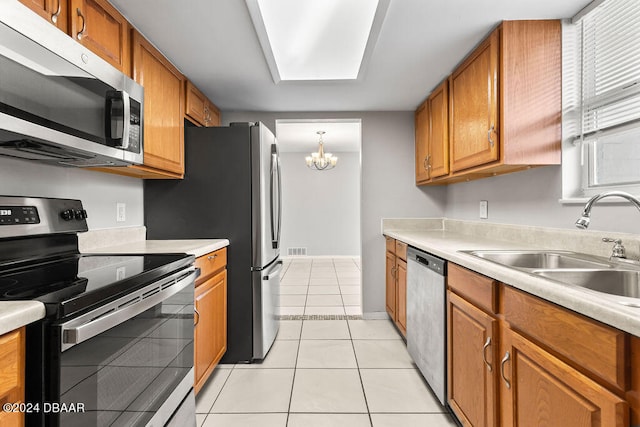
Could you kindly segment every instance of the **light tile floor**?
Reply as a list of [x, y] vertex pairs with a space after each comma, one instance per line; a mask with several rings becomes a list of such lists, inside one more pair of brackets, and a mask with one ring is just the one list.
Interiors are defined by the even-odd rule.
[[359, 258], [326, 258], [303, 257], [297, 258], [284, 259], [284, 267], [281, 281], [280, 314], [288, 318], [298, 316], [329, 315], [356, 316], [362, 314], [361, 303], [361, 271]]
[[259, 364], [219, 365], [196, 399], [198, 427], [399, 427], [456, 427], [455, 423], [435, 398], [413, 363], [402, 340], [389, 320], [344, 320], [282, 320], [277, 339], [265, 360]]

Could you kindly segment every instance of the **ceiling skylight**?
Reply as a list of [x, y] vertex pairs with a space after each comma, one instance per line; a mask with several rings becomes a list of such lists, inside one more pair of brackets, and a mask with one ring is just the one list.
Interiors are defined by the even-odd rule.
[[353, 80], [359, 77], [374, 45], [390, 0], [246, 0], [264, 52], [275, 82], [290, 80]]

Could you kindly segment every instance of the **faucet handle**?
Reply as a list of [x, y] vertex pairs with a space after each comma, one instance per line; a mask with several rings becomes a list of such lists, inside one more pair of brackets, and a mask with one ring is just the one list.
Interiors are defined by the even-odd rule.
[[615, 239], [606, 237], [601, 240], [606, 243], [614, 243], [614, 248], [613, 246], [612, 251], [611, 258], [626, 258], [625, 248], [622, 244], [622, 240], [620, 239]]

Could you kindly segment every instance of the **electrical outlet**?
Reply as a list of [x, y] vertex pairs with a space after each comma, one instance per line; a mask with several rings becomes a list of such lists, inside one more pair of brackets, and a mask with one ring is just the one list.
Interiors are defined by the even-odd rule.
[[116, 213], [116, 221], [119, 222], [125, 222], [126, 220], [126, 204], [124, 203], [117, 203], [116, 208], [117, 212]]
[[488, 201], [484, 200], [481, 200], [479, 206], [479, 215], [480, 219], [488, 219]]

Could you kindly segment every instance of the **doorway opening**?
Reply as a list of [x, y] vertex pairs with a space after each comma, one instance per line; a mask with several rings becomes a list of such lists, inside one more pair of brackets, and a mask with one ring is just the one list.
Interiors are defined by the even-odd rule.
[[[281, 256], [284, 261], [284, 266], [281, 284], [280, 307], [281, 316], [286, 319], [357, 318], [362, 317], [361, 228], [361, 155], [362, 135], [360, 119], [276, 119], [276, 137], [278, 141], [282, 166], [282, 189], [283, 217], [281, 243]], [[338, 158], [335, 167], [319, 170], [309, 166], [311, 154], [319, 151], [320, 137], [323, 143], [324, 153], [330, 153]]]

